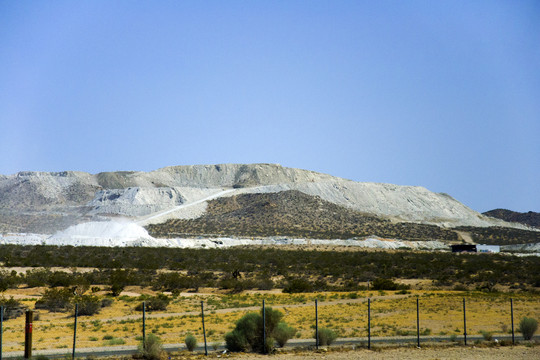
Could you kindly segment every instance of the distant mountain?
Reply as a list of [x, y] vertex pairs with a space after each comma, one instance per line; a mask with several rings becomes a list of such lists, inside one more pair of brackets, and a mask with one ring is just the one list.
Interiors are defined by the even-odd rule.
[[[516, 229], [528, 232], [514, 240], [524, 239], [528, 242], [539, 242], [540, 231], [527, 231], [525, 226], [482, 215], [443, 193], [434, 193], [422, 187], [375, 183], [357, 182], [311, 171], [284, 167], [276, 164], [222, 164], [212, 165], [172, 166], [149, 172], [122, 171], [93, 174], [69, 171], [53, 173], [41, 172], [22, 172], [12, 175], [0, 175], [0, 233], [22, 233], [53, 234], [77, 224], [121, 218], [145, 226], [152, 235], [170, 238], [182, 234], [197, 236], [220, 234], [244, 236], [267, 236], [280, 235], [313, 238], [344, 238], [374, 235], [402, 239], [457, 241], [463, 239], [482, 240], [496, 237], [500, 229]], [[507, 242], [509, 237], [521, 233], [505, 231], [499, 242]], [[489, 231], [476, 231], [477, 228], [489, 228]]]
[[495, 209], [483, 213], [483, 215], [489, 216], [494, 218], [501, 219], [508, 222], [515, 222], [534, 227], [540, 228], [540, 213], [531, 211], [525, 213], [517, 212], [505, 209]]

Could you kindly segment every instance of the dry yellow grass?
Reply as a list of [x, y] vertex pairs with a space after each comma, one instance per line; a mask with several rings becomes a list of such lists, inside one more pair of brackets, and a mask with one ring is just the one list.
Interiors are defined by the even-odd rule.
[[[371, 313], [372, 336], [396, 336], [416, 333], [416, 298], [420, 300], [420, 325], [422, 334], [441, 335], [461, 335], [463, 331], [463, 307], [462, 298], [466, 298], [467, 312], [467, 333], [472, 335], [487, 331], [497, 334], [509, 333], [510, 327], [510, 297], [514, 298], [514, 318], [516, 325], [523, 316], [540, 319], [540, 296], [526, 293], [517, 294], [440, 291], [412, 291], [406, 295], [389, 291], [383, 292], [331, 293], [304, 294], [252, 293], [234, 295], [220, 294], [185, 294], [174, 299], [166, 312], [157, 314], [149, 313], [147, 319], [147, 333], [155, 333], [166, 343], [182, 343], [189, 331], [202, 343], [202, 326], [200, 314], [200, 302], [204, 300], [206, 328], [209, 344], [223, 341], [225, 333], [233, 329], [236, 321], [249, 311], [257, 311], [265, 298], [267, 305], [280, 310], [284, 313], [284, 321], [298, 330], [297, 338], [313, 338], [315, 317], [314, 300], [319, 299], [319, 326], [335, 329], [341, 337], [367, 337], [367, 297], [371, 298]], [[98, 315], [78, 317], [77, 342], [78, 348], [105, 346], [118, 344], [135, 345], [139, 343], [142, 332], [142, 314], [134, 309], [139, 302], [137, 297], [124, 296], [116, 299], [111, 307], [105, 308]], [[34, 348], [39, 350], [57, 348], [71, 349], [73, 338], [73, 318], [71, 314], [40, 311], [39, 319], [34, 324]], [[4, 351], [22, 351], [24, 347], [24, 317], [4, 321]], [[37, 298], [25, 298], [22, 302], [32, 309]], [[141, 293], [141, 289], [129, 289], [132, 295]]]

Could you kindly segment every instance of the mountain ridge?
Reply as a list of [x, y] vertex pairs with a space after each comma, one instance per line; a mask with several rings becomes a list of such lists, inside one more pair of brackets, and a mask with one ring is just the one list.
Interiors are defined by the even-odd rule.
[[197, 215], [181, 213], [186, 209], [176, 212], [166, 211], [179, 205], [194, 203], [227, 189], [222, 196], [232, 196], [251, 193], [258, 194], [296, 191], [313, 196], [345, 208], [399, 222], [410, 222], [448, 227], [465, 226], [500, 226], [524, 228], [524, 226], [485, 216], [467, 207], [447, 194], [432, 192], [422, 186], [408, 186], [368, 182], [358, 182], [312, 171], [285, 167], [278, 164], [260, 164], [182, 165], [165, 167], [148, 172], [134, 171], [103, 172], [95, 174], [76, 171], [50, 172], [33, 172], [23, 171], [13, 175], [0, 176], [0, 231], [37, 232], [44, 228], [48, 233], [63, 230], [68, 222], [75, 224], [87, 221], [101, 221], [116, 217], [126, 217], [136, 221], [143, 217], [152, 218], [151, 223], [165, 222], [168, 218], [150, 215], [166, 212], [169, 216], [202, 216], [208, 202], [204, 201], [197, 208]]

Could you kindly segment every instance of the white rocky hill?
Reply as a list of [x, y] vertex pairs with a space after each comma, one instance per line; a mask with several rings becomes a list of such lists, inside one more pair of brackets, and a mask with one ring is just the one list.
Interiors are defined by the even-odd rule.
[[[69, 224], [123, 217], [142, 225], [162, 222], [171, 218], [195, 218], [205, 213], [207, 201], [218, 197], [249, 193], [278, 192], [288, 190], [297, 190], [352, 209], [394, 220], [434, 224], [447, 227], [460, 226], [491, 226], [524, 227], [481, 215], [447, 195], [430, 191], [422, 187], [374, 183], [361, 183], [311, 171], [289, 168], [274, 164], [223, 164], [219, 165], [201, 165], [168, 167], [149, 172], [113, 172], [94, 174], [75, 172], [48, 173], [42, 172], [21, 172], [14, 175], [0, 176], [0, 233], [15, 232], [53, 233], [67, 228]], [[70, 232], [56, 234], [60, 236], [77, 236]]]

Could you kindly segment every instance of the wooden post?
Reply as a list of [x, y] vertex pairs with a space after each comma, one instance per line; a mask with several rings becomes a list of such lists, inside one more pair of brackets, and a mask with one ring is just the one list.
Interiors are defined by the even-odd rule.
[[510, 301], [511, 307], [511, 318], [512, 336], [512, 344], [515, 345], [515, 341], [514, 324], [513, 307], [513, 300], [511, 297]]
[[204, 339], [205, 353], [206, 357], [208, 355], [207, 346], [207, 342], [205, 328], [204, 314], [204, 310], [203, 301], [201, 301], [201, 309], [202, 323], [202, 327]]
[[466, 305], [465, 298], [463, 298], [463, 307], [464, 325], [464, 345], [467, 345], [467, 339], [466, 322]]
[[315, 299], [315, 307], [316, 327], [316, 349], [320, 348], [319, 347], [319, 339], [318, 322], [318, 299]]
[[75, 307], [75, 312], [74, 327], [73, 344], [72, 355], [72, 359], [75, 359], [76, 347], [76, 342], [77, 326], [78, 308], [78, 304], [76, 304]]
[[33, 315], [33, 311], [27, 309], [26, 314], [25, 335], [25, 345], [24, 358], [29, 360], [32, 356], [32, 341]]
[[370, 321], [370, 298], [368, 298], [368, 349], [371, 349], [371, 337], [370, 326], [371, 328]]

